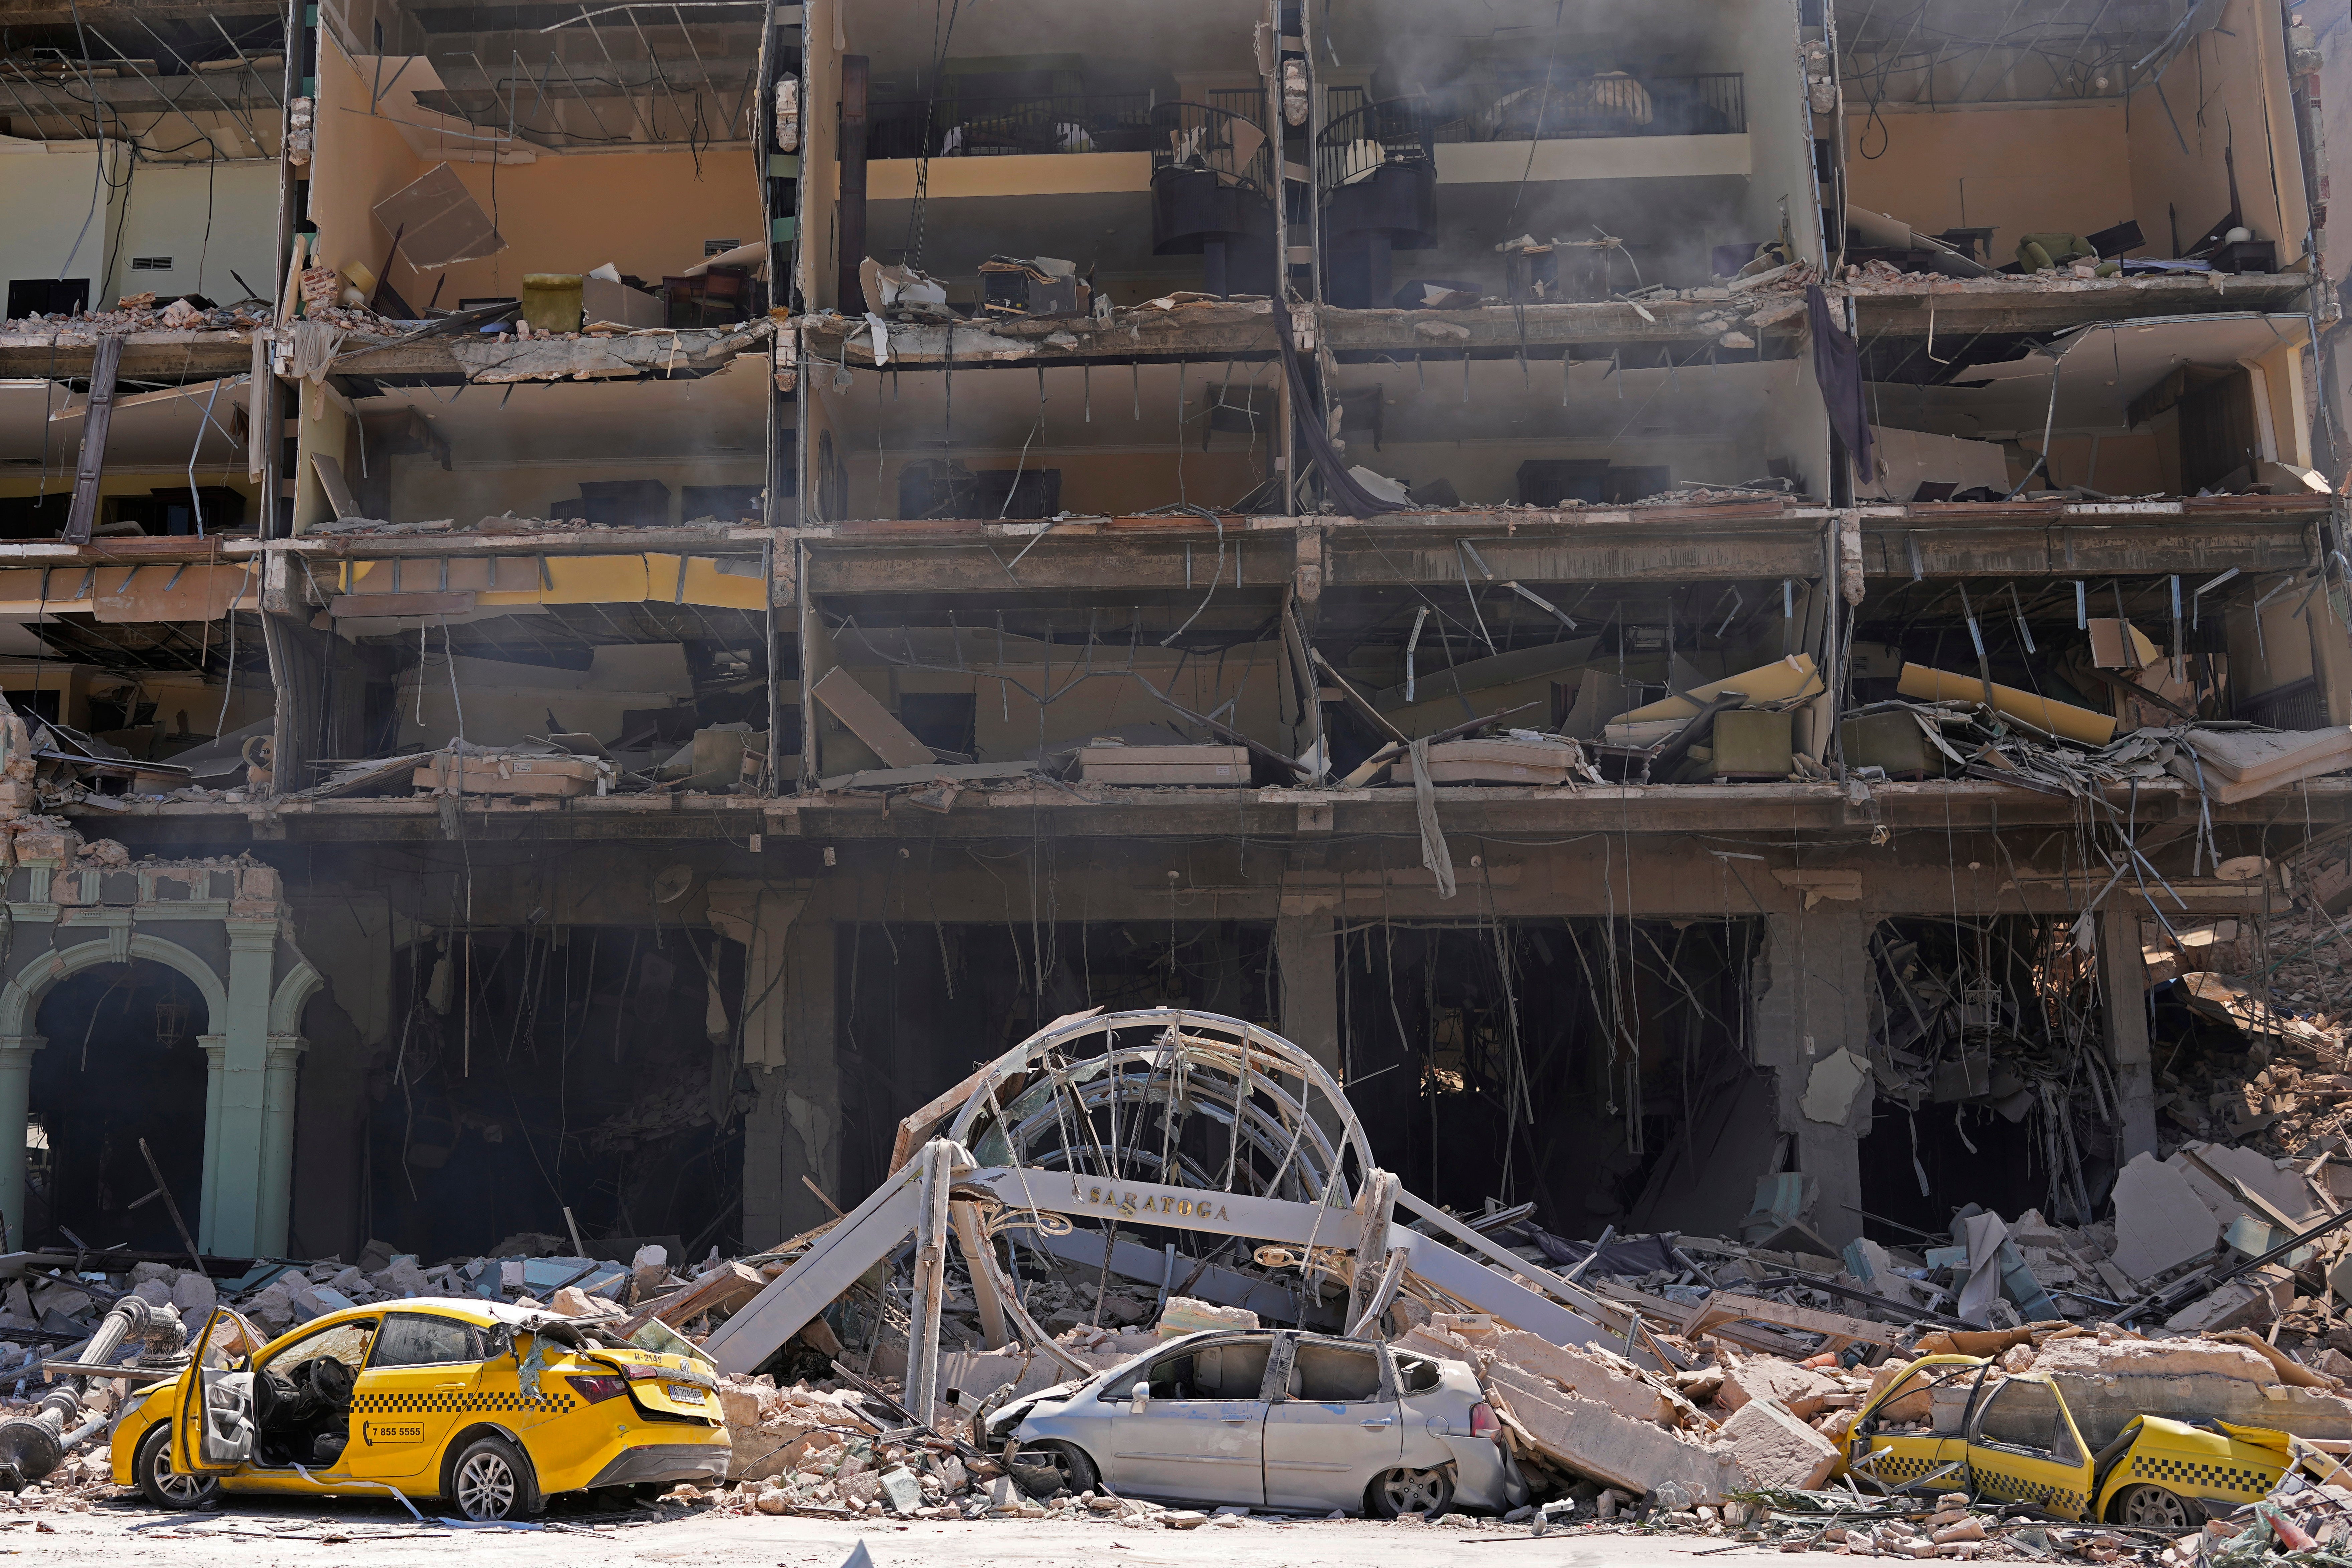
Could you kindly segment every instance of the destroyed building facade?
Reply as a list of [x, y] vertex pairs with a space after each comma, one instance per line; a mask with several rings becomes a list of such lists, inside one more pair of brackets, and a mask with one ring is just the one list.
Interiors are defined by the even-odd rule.
[[1945, 1229], [1962, 1203], [2090, 1221], [2133, 1156], [2279, 1114], [2181, 1076], [2339, 998], [2275, 995], [2273, 921], [2345, 905], [2352, 661], [2325, 134], [2343, 46], [2273, 0], [1885, 7], [1863, 0], [1207, 3], [1168, 16], [1050, 0], [946, 11], [901, 0], [453, 9], [375, 0], [294, 7], [5, 1], [0, 627], [10, 853], [0, 992], [0, 1123], [29, 1129], [0, 1159], [9, 1239], [173, 1247], [140, 1140], [212, 1253], [353, 1257], [372, 1236], [438, 1258], [526, 1230], [754, 1250], [803, 1230], [882, 1180], [899, 1121], [1048, 1021], [1092, 1007], [1180, 1006], [1274, 1026], [1338, 1078], [1382, 1166], [1437, 1204], [1531, 1203], [1554, 1232]]

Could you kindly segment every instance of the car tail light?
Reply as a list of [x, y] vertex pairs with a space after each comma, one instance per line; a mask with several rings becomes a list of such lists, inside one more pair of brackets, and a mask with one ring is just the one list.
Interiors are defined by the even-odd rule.
[[626, 1394], [626, 1379], [614, 1375], [568, 1375], [566, 1381], [587, 1404], [593, 1405]]
[[1471, 1437], [1500, 1441], [1501, 1425], [1496, 1414], [1488, 1404], [1482, 1402], [1475, 1406], [1471, 1412]]
[[666, 1375], [660, 1366], [638, 1364], [626, 1364], [623, 1369], [628, 1381], [644, 1381], [657, 1380]]

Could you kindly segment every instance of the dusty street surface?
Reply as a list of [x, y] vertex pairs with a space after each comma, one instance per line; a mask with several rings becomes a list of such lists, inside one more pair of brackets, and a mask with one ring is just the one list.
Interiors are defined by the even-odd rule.
[[[920, 1564], [949, 1568], [1225, 1568], [1243, 1556], [1255, 1568], [1596, 1568], [1602, 1564], [1675, 1564], [1720, 1543], [1695, 1535], [1567, 1534], [1528, 1540], [1523, 1529], [1487, 1520], [1465, 1526], [1255, 1518], [1239, 1528], [1207, 1525], [1190, 1531], [1055, 1521], [852, 1523], [801, 1518], [693, 1515], [656, 1522], [521, 1531], [418, 1530], [390, 1503], [251, 1503], [188, 1516], [100, 1504], [88, 1513], [44, 1512], [37, 1518], [55, 1533], [38, 1532], [31, 1518], [0, 1516], [0, 1552], [58, 1563], [210, 1565], [235, 1568], [362, 1563], [371, 1568], [411, 1568], [446, 1563], [453, 1552], [488, 1568], [552, 1564], [573, 1568], [627, 1563], [727, 1563], [732, 1568], [837, 1568], [862, 1539], [877, 1568]], [[1738, 1564], [1781, 1555], [1769, 1548], [1742, 1547], [1711, 1560]]]

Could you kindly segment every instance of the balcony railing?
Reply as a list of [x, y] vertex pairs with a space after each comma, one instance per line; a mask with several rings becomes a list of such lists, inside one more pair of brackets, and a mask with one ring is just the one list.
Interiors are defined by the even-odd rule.
[[1434, 100], [1423, 95], [1367, 102], [1362, 93], [1350, 89], [1330, 93], [1329, 101], [1337, 110], [1318, 137], [1318, 179], [1327, 192], [1370, 176], [1386, 163], [1433, 162], [1435, 134], [1444, 121]]
[[[1236, 185], [1265, 194], [1274, 189], [1273, 144], [1258, 122], [1259, 115], [1235, 109], [1188, 101], [1160, 104], [1150, 112], [1153, 134], [1152, 159], [1155, 172], [1167, 168], [1204, 170], [1216, 173], [1221, 183]], [[1257, 108], [1264, 104], [1261, 95], [1223, 95], [1246, 101], [1255, 96]]]
[[1617, 73], [1552, 82], [1496, 83], [1370, 103], [1360, 89], [1334, 89], [1327, 96], [1331, 116], [1318, 141], [1324, 152], [1326, 188], [1364, 176], [1381, 162], [1433, 156], [1434, 144], [1646, 136], [1735, 134], [1746, 131], [1744, 78], [1738, 73], [1642, 78]]
[[868, 155], [874, 159], [1027, 154], [1154, 152], [1160, 147], [1155, 136], [1151, 94], [1053, 94], [980, 99], [965, 97], [877, 103], [871, 110]]

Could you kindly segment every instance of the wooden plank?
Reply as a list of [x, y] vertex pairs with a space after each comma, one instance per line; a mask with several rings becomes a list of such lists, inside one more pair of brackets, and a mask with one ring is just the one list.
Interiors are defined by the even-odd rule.
[[105, 450], [110, 430], [123, 341], [119, 335], [101, 336], [96, 344], [90, 378], [90, 392], [85, 413], [68, 521], [62, 538], [65, 542], [81, 546], [90, 541], [98, 514]]
[[889, 768], [912, 768], [938, 761], [937, 757], [845, 669], [837, 666], [812, 685], [810, 692]]

